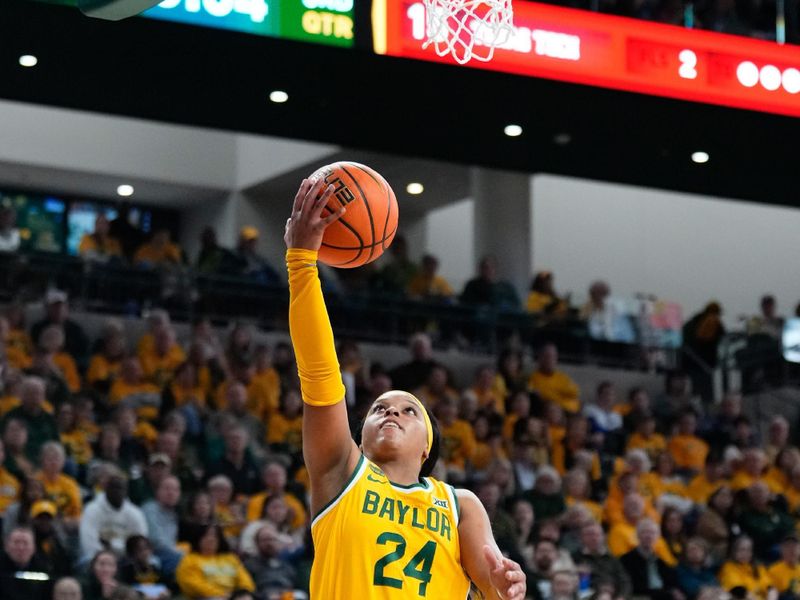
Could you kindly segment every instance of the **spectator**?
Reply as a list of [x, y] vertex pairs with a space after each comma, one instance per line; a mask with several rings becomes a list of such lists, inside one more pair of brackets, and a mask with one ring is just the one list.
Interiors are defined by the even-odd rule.
[[124, 552], [126, 540], [132, 535], [148, 535], [147, 524], [142, 511], [127, 499], [128, 481], [118, 473], [110, 477], [105, 485], [104, 493], [100, 494], [86, 506], [80, 526], [80, 537], [81, 555], [87, 560], [105, 547], [121, 556]]
[[122, 249], [120, 241], [110, 235], [110, 223], [107, 217], [102, 213], [99, 212], [95, 220], [94, 232], [84, 234], [79, 242], [78, 251], [79, 255], [85, 260], [101, 263], [106, 263], [114, 261], [120, 261], [122, 258]]
[[78, 528], [83, 507], [79, 487], [75, 479], [63, 473], [66, 460], [64, 448], [60, 443], [51, 441], [42, 446], [41, 455], [41, 470], [37, 477], [42, 481], [45, 492], [45, 497], [55, 505], [58, 511], [58, 516], [69, 529], [73, 530]]
[[171, 242], [171, 235], [169, 229], [159, 229], [154, 232], [149, 241], [141, 245], [136, 251], [133, 258], [133, 262], [136, 266], [147, 269], [174, 267], [180, 265], [183, 261], [182, 253], [179, 247]]
[[196, 268], [201, 273], [210, 275], [227, 273], [231, 267], [233, 262], [232, 252], [218, 244], [216, 230], [212, 226], [208, 226], [203, 229], [200, 237], [201, 247], [196, 262]]
[[[216, 419], [220, 424], [226, 420], [235, 424], [247, 432], [249, 440], [255, 444], [260, 444], [265, 439], [264, 422], [252, 414], [248, 408], [248, 392], [246, 387], [241, 383], [234, 381], [227, 386], [225, 392], [225, 409], [219, 412]], [[270, 435], [274, 435], [271, 420], [270, 422]], [[299, 407], [302, 408], [302, 399]]]
[[603, 340], [616, 340], [615, 331], [616, 322], [619, 318], [613, 306], [608, 300], [610, 293], [610, 286], [604, 281], [599, 280], [592, 283], [589, 289], [589, 298], [587, 302], [581, 309], [579, 315], [581, 319], [587, 322], [590, 336], [594, 339]]
[[691, 318], [683, 327], [683, 338], [684, 346], [703, 362], [697, 367], [704, 368], [716, 368], [718, 361], [718, 350], [719, 344], [725, 334], [725, 328], [721, 318], [723, 312], [720, 303], [711, 301], [702, 311]]
[[121, 322], [114, 319], [109, 319], [104, 326], [101, 341], [100, 351], [92, 355], [86, 376], [86, 382], [91, 388], [100, 393], [107, 394], [120, 371], [123, 359], [127, 351], [127, 343], [124, 328]]
[[20, 232], [16, 225], [16, 212], [10, 205], [0, 207], [0, 253], [14, 253], [18, 251], [20, 247]]
[[523, 371], [523, 361], [521, 353], [517, 350], [513, 349], [504, 349], [498, 357], [497, 366], [497, 371], [495, 387], [502, 396], [507, 399], [512, 395], [527, 390], [527, 380]]
[[407, 288], [407, 293], [410, 298], [431, 301], [443, 301], [451, 299], [455, 292], [445, 278], [437, 273], [439, 266], [439, 259], [431, 254], [427, 254], [422, 257], [420, 269], [411, 278]]
[[149, 538], [153, 546], [153, 550], [167, 573], [173, 573], [182, 555], [177, 548], [178, 539], [179, 519], [177, 508], [181, 499], [181, 485], [179, 479], [169, 474], [161, 480], [156, 490], [155, 498], [145, 503], [142, 507], [149, 533]]
[[777, 303], [775, 297], [771, 295], [764, 295], [760, 302], [761, 314], [750, 319], [747, 325], [747, 331], [749, 335], [763, 335], [778, 340], [782, 339], [784, 319], [777, 314]]
[[135, 357], [127, 357], [122, 362], [119, 375], [114, 381], [109, 392], [109, 404], [115, 407], [123, 404], [136, 410], [137, 415], [144, 419], [153, 420], [157, 417], [161, 401], [160, 389], [145, 378], [139, 359]]
[[[737, 491], [750, 488], [754, 483], [763, 482], [769, 486], [770, 482], [765, 476], [767, 468], [767, 461], [765, 453], [759, 448], [749, 448], [744, 453], [742, 466], [734, 476], [730, 483], [733, 490]], [[778, 492], [782, 491], [779, 487], [772, 491]]]
[[686, 541], [686, 537], [684, 529], [684, 520], [681, 511], [673, 507], [669, 506], [663, 510], [661, 517], [661, 536], [673, 557], [680, 560], [684, 553]]
[[190, 497], [186, 505], [186, 511], [179, 523], [178, 538], [179, 542], [191, 543], [190, 542], [198, 526], [205, 526], [213, 524], [214, 520], [213, 504], [209, 493], [205, 491], [199, 491]]
[[18, 478], [12, 475], [4, 465], [5, 457], [5, 448], [3, 442], [0, 440], [0, 519], [2, 519], [7, 509], [19, 498], [21, 488]]
[[774, 462], [779, 453], [790, 446], [789, 440], [790, 432], [790, 426], [788, 420], [782, 415], [775, 415], [769, 422], [767, 441], [764, 447], [768, 462]]
[[[620, 557], [637, 548], [640, 543], [638, 537], [638, 527], [641, 522], [656, 523], [645, 516], [645, 503], [640, 494], [632, 493], [626, 496], [623, 502], [623, 520], [618, 522], [611, 526], [608, 538], [609, 549], [613, 555]], [[670, 551], [660, 534], [656, 525], [655, 538], [652, 543], [652, 549], [661, 561], [671, 567], [676, 565], [677, 561]]]
[[238, 540], [245, 522], [245, 508], [240, 501], [234, 498], [233, 486], [229, 478], [224, 475], [216, 475], [208, 481], [207, 488], [214, 507], [214, 522], [219, 525], [231, 548], [238, 549]]
[[631, 594], [631, 585], [630, 578], [620, 562], [609, 552], [605, 542], [603, 530], [600, 524], [596, 522], [590, 522], [582, 527], [580, 536], [581, 542], [581, 549], [572, 557], [579, 571], [584, 570], [589, 572], [591, 585], [594, 589], [598, 589], [600, 582], [604, 579], [610, 580], [613, 585], [615, 597], [627, 599]]
[[83, 596], [84, 600], [111, 600], [113, 592], [119, 587], [119, 582], [117, 578], [118, 568], [117, 556], [111, 550], [100, 550], [94, 555], [89, 564], [87, 577], [83, 589]]
[[435, 414], [439, 421], [441, 440], [441, 459], [447, 470], [449, 481], [457, 482], [463, 481], [466, 476], [466, 466], [472, 459], [477, 445], [472, 428], [468, 422], [458, 418], [458, 409], [456, 404], [452, 399], [444, 398], [437, 405]]
[[291, 512], [293, 529], [299, 529], [306, 525], [308, 517], [307, 512], [302, 502], [294, 495], [287, 492], [287, 471], [283, 463], [275, 459], [266, 461], [261, 470], [264, 491], [251, 496], [247, 506], [247, 521], [256, 521], [263, 513], [263, 507], [267, 499], [273, 495], [282, 495]]
[[727, 591], [740, 586], [746, 589], [748, 593], [759, 600], [764, 600], [775, 597], [772, 591], [774, 586], [765, 568], [759, 563], [754, 560], [752, 540], [746, 536], [742, 536], [733, 541], [731, 547], [729, 560], [723, 564], [718, 576], [721, 586]]
[[26, 423], [19, 419], [12, 418], [5, 421], [5, 429], [3, 433], [3, 443], [5, 450], [5, 459], [3, 465], [9, 472], [13, 476], [20, 480], [33, 475], [36, 471], [36, 466], [34, 461], [29, 458], [27, 453], [28, 437], [28, 429]]
[[696, 600], [702, 588], [710, 588], [718, 586], [718, 582], [715, 571], [709, 565], [709, 547], [705, 540], [699, 537], [689, 538], [686, 544], [686, 551], [676, 571], [680, 589], [684, 592], [689, 600]]
[[579, 584], [577, 573], [573, 570], [558, 570], [553, 572], [550, 583], [551, 585], [549, 600], [579, 600], [578, 590]]
[[693, 410], [698, 414], [703, 414], [703, 408], [700, 399], [692, 394], [691, 380], [685, 372], [673, 370], [667, 373], [665, 380], [665, 393], [658, 398], [653, 407], [653, 413], [657, 420], [660, 432], [668, 435], [672, 433], [673, 425], [679, 416], [689, 410]]
[[54, 584], [52, 600], [83, 600], [81, 586], [77, 579], [70, 577], [63, 577]]
[[277, 530], [270, 523], [260, 527], [256, 535], [257, 554], [247, 559], [244, 564], [254, 581], [257, 592], [266, 598], [294, 592], [297, 577], [294, 567], [287, 561], [280, 557], [283, 547], [281, 537]]
[[255, 592], [255, 585], [250, 575], [235, 554], [231, 553], [223, 535], [218, 526], [205, 526], [197, 529], [191, 544], [192, 549], [190, 553], [183, 557], [176, 571], [176, 579], [182, 593], [190, 600], [226, 597], [239, 588]]
[[263, 505], [262, 512], [258, 517], [257, 521], [250, 522], [241, 534], [241, 540], [240, 554], [253, 556], [257, 554], [256, 535], [260, 528], [266, 524], [272, 525], [280, 536], [282, 546], [285, 554], [294, 553], [303, 547], [303, 529], [297, 529], [293, 528], [294, 516], [286, 500], [289, 496], [282, 494], [276, 494], [267, 498]]
[[460, 297], [461, 302], [466, 305], [490, 307], [496, 309], [514, 310], [520, 307], [517, 293], [509, 282], [497, 279], [497, 259], [492, 256], [486, 256], [480, 262], [478, 276], [468, 281]]
[[703, 470], [709, 450], [708, 444], [702, 439], [696, 435], [697, 419], [696, 412], [688, 410], [680, 416], [676, 434], [671, 437], [668, 443], [668, 450], [678, 468], [683, 470], [692, 475], [698, 473]]
[[151, 544], [147, 537], [139, 535], [132, 535], [126, 542], [126, 550], [125, 557], [120, 566], [119, 577], [121, 582], [133, 586], [140, 586], [145, 585], [151, 588], [147, 595], [148, 599], [159, 600], [166, 600], [172, 596], [167, 587], [168, 579], [162, 570], [160, 562], [153, 552]]
[[505, 396], [495, 386], [496, 373], [493, 366], [489, 365], [482, 365], [476, 371], [473, 385], [463, 393], [474, 403], [477, 410], [504, 415], [506, 411], [505, 402]]
[[417, 273], [419, 267], [408, 257], [408, 246], [405, 238], [401, 235], [396, 235], [390, 247], [388, 255], [384, 255], [386, 259], [382, 267], [373, 277], [372, 286], [376, 291], [393, 296], [403, 296]]
[[495, 483], [488, 481], [483, 483], [478, 487], [477, 495], [487, 512], [492, 529], [493, 534], [501, 550], [510, 551], [516, 550], [516, 526], [514, 521], [510, 515], [500, 506], [501, 498], [501, 494], [500, 487]]
[[616, 404], [616, 391], [612, 382], [605, 380], [598, 385], [595, 403], [587, 405], [584, 409], [584, 414], [589, 420], [593, 434], [600, 436], [603, 441], [600, 447], [611, 453], [617, 454], [621, 448], [623, 432], [623, 423], [621, 415], [614, 409]]
[[208, 479], [219, 474], [226, 475], [233, 483], [235, 494], [251, 495], [261, 490], [261, 480], [258, 468], [248, 448], [249, 435], [246, 429], [239, 425], [234, 425], [223, 432], [224, 440], [224, 454], [222, 458], [209, 466], [206, 474]]
[[414, 395], [422, 401], [429, 410], [434, 410], [440, 400], [446, 397], [458, 403], [458, 393], [449, 383], [449, 375], [446, 368], [440, 365], [434, 365], [430, 370], [426, 380], [423, 385], [414, 391]]
[[233, 255], [236, 264], [235, 272], [258, 283], [266, 285], [282, 285], [286, 278], [279, 275], [266, 259], [259, 255], [256, 250], [259, 238], [259, 230], [252, 226], [241, 227], [237, 247]]
[[628, 438], [626, 452], [637, 449], [645, 451], [652, 463], [661, 454], [666, 451], [667, 445], [664, 436], [656, 432], [656, 420], [652, 415], [645, 413], [639, 415], [636, 422], [634, 433]]
[[574, 415], [569, 418], [563, 438], [558, 442], [553, 444], [552, 463], [562, 476], [569, 469], [582, 466], [587, 472], [593, 482], [599, 482], [601, 477], [601, 467], [599, 455], [591, 446], [591, 441], [589, 435], [589, 425], [587, 419], [580, 415]]
[[707, 507], [700, 515], [694, 532], [709, 543], [711, 562], [715, 565], [721, 564], [727, 556], [728, 544], [734, 530], [740, 531], [739, 526], [734, 522], [733, 501], [733, 494], [729, 486], [722, 484], [709, 498]]
[[27, 430], [27, 441], [25, 447], [25, 452], [27, 456], [34, 460], [40, 456], [42, 446], [49, 441], [57, 441], [59, 437], [57, 428], [54, 418], [44, 410], [46, 399], [46, 388], [44, 380], [35, 376], [28, 376], [22, 382], [20, 392], [21, 405], [8, 412], [3, 419], [3, 430], [5, 431], [12, 420], [18, 421], [24, 424]]
[[530, 291], [526, 301], [526, 308], [528, 312], [552, 316], [561, 317], [565, 316], [569, 308], [568, 302], [560, 298], [555, 291], [552, 272], [548, 271], [540, 271], [535, 276], [532, 282]]
[[566, 413], [576, 413], [580, 411], [581, 405], [579, 396], [580, 391], [576, 383], [563, 371], [558, 370], [558, 351], [555, 345], [548, 343], [541, 347], [537, 355], [537, 368], [531, 375], [528, 382], [528, 389], [537, 394], [546, 402], [552, 402], [560, 406]]
[[403, 389], [412, 390], [416, 389], [426, 382], [433, 368], [440, 364], [433, 359], [432, 348], [432, 343], [429, 336], [423, 333], [417, 333], [410, 338], [409, 345], [412, 360], [396, 367], [389, 373], [392, 382], [397, 389]]
[[49, 325], [60, 325], [64, 331], [64, 351], [70, 355], [76, 362], [80, 370], [86, 367], [89, 351], [89, 340], [83, 328], [75, 321], [69, 318], [69, 309], [67, 293], [51, 287], [46, 293], [44, 298], [45, 310], [45, 318], [32, 325], [31, 336], [34, 342], [38, 342], [42, 331]]
[[725, 476], [724, 466], [720, 461], [718, 457], [713, 454], [709, 454], [706, 458], [704, 471], [694, 477], [690, 482], [687, 488], [687, 497], [700, 506], [707, 504], [709, 499], [722, 485], [727, 483], [727, 479]]
[[564, 479], [565, 502], [567, 507], [578, 506], [582, 506], [590, 514], [594, 521], [601, 522], [603, 518], [603, 509], [601, 505], [591, 499], [591, 489], [589, 477], [586, 471], [576, 468], [567, 472]]
[[186, 359], [185, 353], [177, 342], [174, 330], [171, 325], [164, 325], [156, 328], [153, 333], [153, 344], [151, 349], [145, 349], [139, 352], [139, 358], [144, 376], [160, 389], [173, 377], [175, 371]]
[[303, 401], [299, 390], [291, 388], [285, 391], [281, 396], [279, 411], [270, 418], [266, 440], [272, 450], [287, 453], [291, 456], [298, 457], [302, 455], [302, 419]]
[[705, 437], [709, 440], [710, 444], [717, 452], [721, 453], [728, 445], [732, 444], [735, 436], [736, 422], [738, 418], [742, 415], [742, 398], [741, 393], [733, 391], [728, 391], [723, 397], [715, 414], [710, 418], [706, 419], [702, 427]]
[[748, 507], [741, 512], [739, 522], [743, 532], [749, 536], [752, 541], [755, 556], [762, 562], [770, 562], [776, 558], [775, 549], [788, 531], [793, 530], [794, 522], [777, 503], [773, 504], [770, 491], [766, 484], [762, 482], [755, 482], [747, 489]]
[[141, 245], [144, 238], [144, 233], [139, 228], [134, 225], [134, 212], [128, 203], [121, 203], [117, 209], [117, 216], [109, 223], [109, 235], [120, 241], [124, 256], [128, 262], [132, 262], [135, 250]]
[[70, 392], [77, 393], [81, 388], [81, 381], [75, 361], [69, 354], [63, 351], [64, 341], [64, 335], [63, 328], [58, 325], [50, 325], [41, 330], [37, 345], [37, 358], [51, 366], [51, 370], [62, 378], [67, 385]]
[[5, 541], [4, 551], [0, 556], [0, 587], [4, 600], [49, 600], [52, 586], [52, 581], [46, 565], [35, 553], [35, 540], [33, 531], [26, 527], [16, 527], [10, 532]]
[[40, 500], [33, 504], [30, 513], [30, 518], [35, 536], [36, 552], [42, 562], [46, 567], [47, 572], [59, 577], [70, 574], [72, 561], [68, 549], [67, 534], [61, 526], [63, 522], [58, 516], [58, 510], [54, 503], [47, 500]]
[[773, 585], [780, 594], [785, 594], [795, 598], [800, 592], [800, 542], [796, 533], [788, 533], [783, 539], [780, 550], [781, 555], [781, 559], [773, 564], [768, 569], [768, 574], [772, 581]]
[[78, 480], [85, 475], [85, 469], [93, 456], [93, 452], [88, 433], [78, 426], [77, 412], [73, 403], [64, 403], [57, 409], [56, 421], [60, 439], [68, 458], [78, 468]]
[[631, 580], [633, 594], [645, 596], [654, 600], [683, 600], [686, 596], [679, 590], [676, 571], [658, 556], [655, 550], [655, 545], [659, 537], [658, 525], [650, 519], [643, 519], [637, 524], [636, 531], [638, 542], [634, 549], [621, 556], [620, 561], [627, 572]]
[[31, 526], [31, 520], [30, 514], [33, 506], [36, 502], [44, 499], [45, 497], [43, 485], [40, 480], [30, 477], [23, 479], [18, 502], [9, 506], [4, 516], [2, 524], [2, 530], [3, 538], [7, 538], [12, 530], [18, 526]]
[[566, 506], [561, 488], [562, 483], [561, 478], [556, 469], [549, 465], [541, 465], [537, 471], [534, 488], [523, 492], [521, 497], [531, 503], [537, 517], [542, 521], [559, 517], [565, 512]]
[[137, 478], [132, 483], [130, 493], [131, 500], [137, 505], [141, 505], [155, 497], [158, 488], [163, 480], [171, 475], [172, 463], [170, 457], [163, 453], [159, 452], [154, 452], [149, 455], [147, 461], [147, 466], [144, 470], [144, 477]]

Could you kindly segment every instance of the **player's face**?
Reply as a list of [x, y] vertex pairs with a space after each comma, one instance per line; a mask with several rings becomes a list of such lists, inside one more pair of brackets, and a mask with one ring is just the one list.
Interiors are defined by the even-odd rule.
[[367, 457], [378, 459], [387, 453], [394, 455], [407, 454], [411, 457], [418, 457], [421, 465], [423, 456], [427, 457], [427, 429], [422, 407], [407, 394], [403, 392], [391, 391], [379, 397], [373, 404], [369, 411], [362, 430], [362, 446]]

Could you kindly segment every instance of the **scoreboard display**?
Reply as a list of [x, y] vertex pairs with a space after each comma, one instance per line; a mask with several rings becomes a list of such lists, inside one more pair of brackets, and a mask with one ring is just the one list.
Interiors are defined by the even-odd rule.
[[[515, 34], [496, 50], [490, 62], [471, 61], [464, 66], [705, 103], [800, 117], [800, 47], [698, 30], [535, 3], [517, 1], [514, 5]], [[425, 38], [425, 7], [420, 0], [374, 0], [372, 17], [375, 52], [393, 56], [456, 64], [451, 57], [438, 57], [432, 45], [423, 51], [422, 44]]]
[[353, 0], [163, 0], [160, 4], [144, 13], [145, 17], [168, 20], [196, 25], [234, 30], [254, 34], [294, 40], [346, 47], [352, 47], [354, 38]]
[[[343, 47], [352, 47], [354, 43], [354, 0], [163, 0], [160, 4], [144, 12], [144, 17], [272, 37]], [[76, 6], [78, 0], [43, 0], [48, 3]]]

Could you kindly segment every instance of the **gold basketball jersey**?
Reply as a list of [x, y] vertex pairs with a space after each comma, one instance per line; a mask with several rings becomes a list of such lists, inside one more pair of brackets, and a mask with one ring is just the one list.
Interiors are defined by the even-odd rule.
[[433, 478], [424, 478], [422, 483], [404, 486], [390, 482], [382, 470], [362, 456], [346, 487], [313, 520], [311, 530], [315, 548], [310, 584], [311, 600], [409, 600], [423, 598], [435, 600], [462, 600], [469, 596], [470, 582], [461, 565], [458, 529], [459, 512], [454, 488]]

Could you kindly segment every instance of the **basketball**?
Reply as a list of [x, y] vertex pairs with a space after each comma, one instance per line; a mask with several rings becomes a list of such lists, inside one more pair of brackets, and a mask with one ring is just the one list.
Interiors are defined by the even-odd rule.
[[322, 176], [326, 184], [333, 185], [335, 190], [323, 212], [325, 216], [338, 210], [342, 206], [346, 206], [346, 213], [326, 229], [318, 257], [320, 261], [332, 267], [345, 268], [355, 268], [376, 260], [391, 244], [398, 226], [398, 207], [395, 194], [385, 179], [373, 169], [355, 162], [341, 161], [320, 168], [311, 175], [310, 180], [315, 181]]

